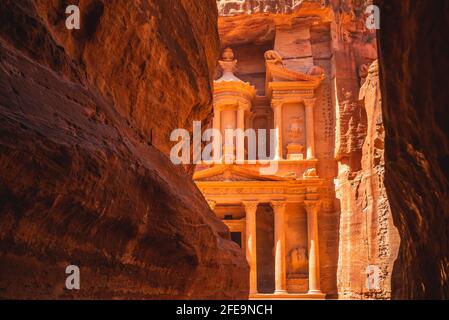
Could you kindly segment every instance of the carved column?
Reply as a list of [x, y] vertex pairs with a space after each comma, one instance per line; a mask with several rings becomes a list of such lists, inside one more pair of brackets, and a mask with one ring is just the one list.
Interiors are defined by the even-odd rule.
[[[240, 104], [238, 109], [237, 112], [237, 129], [239, 130], [236, 137], [236, 159], [242, 161], [244, 160], [244, 136], [245, 124], [244, 119], [245, 109], [245, 105]], [[240, 154], [240, 158], [238, 157]]]
[[257, 294], [257, 271], [256, 238], [256, 213], [258, 205], [258, 201], [250, 201], [246, 202], [243, 202], [246, 214], [246, 256], [248, 263], [250, 267], [250, 277], [249, 281], [250, 285], [250, 294]]
[[319, 260], [318, 225], [318, 211], [320, 207], [320, 201], [305, 201], [304, 205], [307, 212], [308, 236], [309, 267], [309, 294], [321, 294], [320, 285], [320, 269]]
[[270, 204], [273, 209], [274, 213], [274, 236], [275, 240], [274, 244], [275, 252], [275, 294], [286, 294], [286, 280], [285, 247], [285, 212], [286, 202], [282, 201], [272, 201]]
[[306, 123], [306, 133], [307, 155], [307, 159], [315, 159], [315, 148], [314, 125], [314, 107], [316, 99], [305, 99], [304, 102], [305, 107]]
[[274, 118], [274, 129], [276, 130], [275, 149], [275, 159], [277, 160], [282, 159], [283, 155], [282, 140], [282, 102], [276, 101], [275, 103], [273, 100], [272, 105], [273, 112]]

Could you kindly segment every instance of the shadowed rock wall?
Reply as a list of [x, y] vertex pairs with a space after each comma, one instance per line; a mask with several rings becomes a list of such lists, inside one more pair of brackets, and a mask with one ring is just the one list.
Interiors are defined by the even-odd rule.
[[394, 298], [405, 299], [449, 299], [449, 140], [448, 85], [449, 63], [447, 56], [447, 36], [437, 30], [449, 30], [449, 3], [443, 0], [389, 1], [378, 0], [374, 2], [381, 8], [381, 28], [378, 33], [379, 39], [380, 65], [386, 138], [385, 145], [385, 183], [391, 206], [393, 218], [401, 236], [401, 243], [398, 259], [394, 266], [392, 287]]
[[[163, 298], [246, 298], [248, 291], [248, 266], [238, 246], [230, 241], [228, 230], [214, 215], [183, 168], [173, 166], [165, 153], [169, 150], [169, 133], [173, 128], [190, 126], [193, 119], [204, 120], [211, 112], [211, 79], [218, 53], [215, 2], [211, 0], [189, 1], [104, 1], [84, 0], [78, 1], [82, 13], [81, 30], [71, 32], [65, 29], [65, 8], [69, 1], [23, 1], [3, 0], [0, 4], [0, 298]], [[81, 291], [65, 290], [65, 267], [71, 264], [79, 265], [81, 272]]]

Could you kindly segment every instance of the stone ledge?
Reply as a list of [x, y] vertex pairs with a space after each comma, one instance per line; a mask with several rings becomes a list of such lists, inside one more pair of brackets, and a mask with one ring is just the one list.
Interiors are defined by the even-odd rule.
[[326, 294], [322, 293], [323, 294], [309, 294], [305, 293], [301, 294], [292, 294], [286, 293], [288, 294], [251, 294], [249, 297], [250, 300], [325, 300], [326, 298]]

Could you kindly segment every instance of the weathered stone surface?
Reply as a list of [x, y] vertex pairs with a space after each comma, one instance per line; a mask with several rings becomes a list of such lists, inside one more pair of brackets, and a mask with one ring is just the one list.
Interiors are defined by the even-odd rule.
[[[274, 13], [278, 14], [285, 13], [291, 13], [300, 8], [301, 4], [307, 1], [307, 0], [238, 0], [217, 0], [217, 4], [220, 15], [227, 16], [231, 16], [245, 14], [268, 13]], [[318, 0], [312, 1], [308, 0], [308, 1], [313, 2], [319, 2], [322, 0]]]
[[[365, 24], [367, 17], [365, 10], [372, 1], [354, 1], [335, 0], [328, 3], [335, 13], [331, 24], [335, 69], [336, 134], [335, 139], [335, 154], [338, 161], [338, 175], [336, 181], [336, 191], [340, 204], [338, 284], [340, 297], [354, 299], [366, 298], [387, 299], [391, 297], [391, 277], [392, 265], [396, 258], [399, 239], [397, 231], [392, 222], [388, 199], [384, 188], [383, 133], [380, 92], [376, 64], [377, 54], [376, 35], [374, 30], [368, 30]], [[370, 265], [379, 270], [379, 280], [378, 287], [374, 289], [367, 289], [367, 269]], [[373, 67], [368, 73], [369, 65]]]
[[[0, 298], [246, 298], [248, 291], [248, 266], [238, 247], [229, 240], [228, 230], [213, 214], [189, 176], [180, 167], [174, 167], [162, 151], [168, 150], [168, 134], [174, 127], [187, 127], [193, 118], [204, 119], [210, 112], [210, 74], [218, 53], [215, 25], [216, 13], [213, 1], [79, 1], [84, 16], [82, 30], [69, 33], [63, 28], [65, 1], [6, 1], [0, 4]], [[81, 268], [81, 291], [65, 291], [65, 269], [71, 263]], [[154, 146], [148, 145], [150, 128], [154, 128]]]
[[[386, 299], [391, 296], [390, 280], [393, 263], [396, 257], [399, 238], [391, 218], [388, 200], [384, 186], [383, 132], [380, 95], [376, 67], [369, 73], [368, 68], [377, 58], [376, 31], [366, 29], [365, 22], [367, 17], [365, 10], [371, 1], [357, 1], [334, 0], [330, 1], [219, 1], [219, 33], [223, 47], [233, 46], [240, 64], [253, 61], [252, 67], [239, 69], [237, 74], [241, 79], [255, 83], [259, 94], [263, 94], [264, 81], [261, 75], [265, 70], [264, 65], [257, 60], [260, 53], [271, 47], [280, 53], [286, 67], [306, 73], [313, 65], [325, 70], [326, 77], [318, 91], [315, 112], [315, 137], [319, 176], [330, 181], [319, 222], [320, 230], [320, 252], [322, 289], [328, 296], [353, 299], [367, 298]], [[375, 290], [368, 290], [366, 269], [370, 264], [380, 268], [380, 287]], [[259, 2], [266, 11], [254, 10], [254, 6], [260, 8]], [[365, 83], [364, 94], [359, 98], [361, 87]], [[287, 8], [293, 3], [297, 4], [294, 11]]]
[[[168, 154], [170, 145], [169, 136], [173, 128], [191, 127], [192, 121], [205, 119], [211, 112], [211, 85], [209, 80], [213, 73], [218, 56], [218, 45], [215, 2], [211, 0], [205, 1], [170, 0], [162, 1], [133, 1], [129, 2], [117, 1], [110, 3], [98, 0], [80, 0], [79, 5], [82, 14], [80, 30], [68, 31], [65, 26], [65, 9], [70, 1], [27, 0], [11, 5], [15, 1], [7, 1], [2, 5], [20, 7], [24, 14], [9, 15], [9, 9], [5, 8], [2, 14], [13, 23], [3, 24], [2, 28], [5, 35], [18, 46], [52, 67], [62, 71], [72, 79], [78, 71], [69, 67], [73, 63], [82, 66], [89, 82], [95, 85], [102, 94], [111, 98], [118, 112], [129, 120], [131, 126], [135, 127], [148, 141], [151, 137], [153, 144], [160, 150]], [[35, 35], [35, 29], [25, 27], [31, 23], [37, 24], [37, 28], [44, 29], [49, 34]], [[73, 60], [65, 62], [61, 52], [65, 52]], [[167, 86], [177, 89], [167, 95]], [[58, 59], [50, 59], [49, 54], [54, 54]], [[40, 52], [35, 52], [35, 46], [41, 47]], [[178, 17], [167, 20], [167, 16]], [[178, 109], [172, 106], [184, 106]]]
[[447, 43], [447, 36], [438, 30], [447, 30], [449, 26], [449, 3], [443, 0], [429, 1], [387, 1], [378, 0], [374, 2], [381, 7], [382, 18], [379, 33], [381, 77], [382, 83], [383, 107], [386, 134], [385, 175], [385, 183], [391, 206], [393, 218], [401, 236], [401, 243], [398, 260], [394, 267], [392, 288], [394, 298], [423, 299], [449, 299], [449, 293], [449, 168], [449, 115], [447, 111], [449, 96], [447, 88], [449, 64], [444, 47]]
[[[366, 80], [361, 89], [359, 97], [363, 102], [367, 118], [367, 125], [366, 136], [361, 152], [361, 169], [355, 172], [346, 164], [340, 163], [336, 189], [338, 197], [341, 201], [340, 236], [339, 249], [340, 253], [339, 276], [339, 290], [341, 298], [368, 298], [385, 299], [391, 297], [391, 275], [399, 244], [399, 235], [393, 223], [388, 199], [384, 185], [384, 132], [381, 109], [381, 95], [378, 74], [378, 64], [377, 60], [370, 66]], [[368, 291], [366, 287], [367, 276], [366, 272], [369, 265], [375, 266], [379, 270], [378, 279], [378, 288]]]

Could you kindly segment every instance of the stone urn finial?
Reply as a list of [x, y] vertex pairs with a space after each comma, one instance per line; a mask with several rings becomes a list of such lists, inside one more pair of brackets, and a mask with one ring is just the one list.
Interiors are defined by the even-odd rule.
[[219, 61], [220, 68], [222, 69], [223, 73], [221, 78], [217, 80], [218, 82], [223, 81], [237, 81], [241, 82], [241, 80], [234, 75], [235, 70], [236, 72], [237, 67], [237, 63], [238, 61], [236, 60], [232, 49], [228, 47], [228, 48], [224, 49], [223, 54], [222, 52], [222, 57]]
[[234, 61], [234, 54], [232, 49], [228, 47], [229, 48], [225, 48], [222, 55], [222, 61]]

